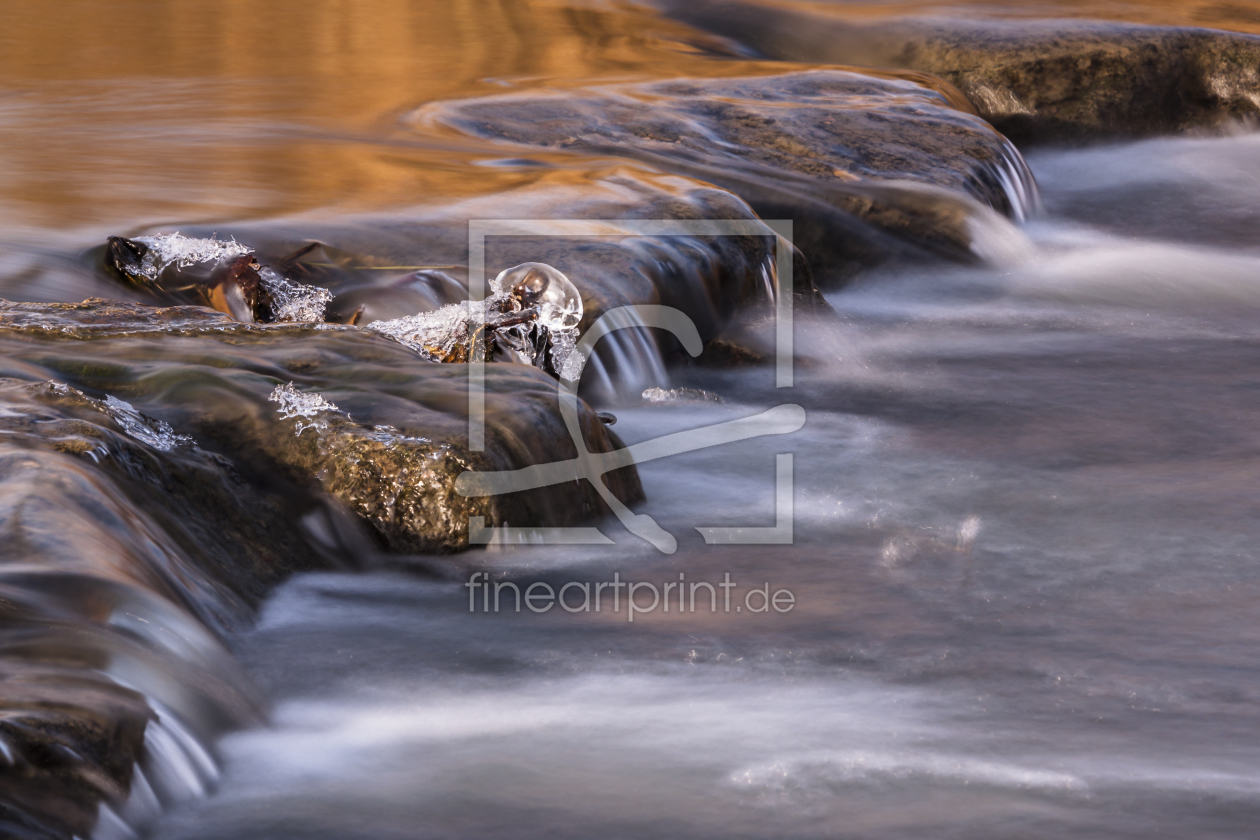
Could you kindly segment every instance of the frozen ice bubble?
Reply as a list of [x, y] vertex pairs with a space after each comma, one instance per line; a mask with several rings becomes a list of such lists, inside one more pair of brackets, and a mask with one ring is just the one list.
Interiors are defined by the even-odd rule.
[[504, 270], [492, 281], [491, 286], [495, 294], [508, 293], [524, 307], [536, 306], [539, 311], [539, 323], [553, 330], [567, 330], [576, 328], [583, 316], [583, 304], [578, 290], [564, 274], [550, 265], [534, 262], [529, 262]]

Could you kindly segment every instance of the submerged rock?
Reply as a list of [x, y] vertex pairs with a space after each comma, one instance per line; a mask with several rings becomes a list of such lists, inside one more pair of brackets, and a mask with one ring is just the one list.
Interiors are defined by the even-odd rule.
[[817, 270], [821, 264], [842, 280], [855, 270], [893, 257], [933, 254], [961, 260], [978, 259], [973, 226], [985, 207], [1019, 220], [1036, 205], [1036, 186], [1021, 156], [1003, 136], [967, 108], [965, 99], [944, 82], [915, 74], [860, 73], [837, 69], [813, 69], [779, 74], [731, 78], [699, 78], [581, 88], [557, 93], [528, 90], [478, 99], [436, 103], [416, 112], [417, 125], [444, 125], [475, 136], [513, 144], [631, 157], [730, 189], [749, 202], [763, 218], [791, 218], [796, 222], [797, 240]]
[[1086, 20], [1023, 21], [902, 18], [866, 23], [848, 21], [829, 7], [791, 9], [744, 0], [662, 2], [678, 18], [740, 41], [772, 58], [903, 68], [935, 74], [957, 86], [985, 119], [1015, 141], [1033, 143], [1164, 134], [1260, 116], [1260, 36], [1211, 30]]

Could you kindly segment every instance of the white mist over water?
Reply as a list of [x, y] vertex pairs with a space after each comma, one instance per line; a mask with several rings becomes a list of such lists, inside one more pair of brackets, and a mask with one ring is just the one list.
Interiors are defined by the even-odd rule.
[[[1260, 412], [1260, 281], [1253, 234], [1211, 244], [1206, 232], [1254, 211], [1238, 194], [1237, 167], [1260, 162], [1254, 136], [1166, 141], [1032, 156], [1049, 211], [1026, 228], [1036, 256], [998, 269], [942, 268], [869, 276], [830, 298], [840, 323], [800, 323], [796, 388], [775, 390], [770, 369], [675, 371], [675, 382], [721, 395], [725, 403], [671, 403], [618, 410], [617, 430], [628, 443], [797, 401], [810, 415], [800, 434], [710, 449], [641, 466], [649, 513], [679, 538], [679, 553], [667, 558], [607, 524], [615, 550], [523, 547], [450, 559], [453, 581], [390, 574], [299, 576], [276, 593], [238, 653], [276, 703], [271, 727], [232, 735], [220, 745], [225, 773], [217, 795], [167, 817], [158, 837], [1066, 837], [1246, 837], [1260, 817], [1260, 762], [1257, 739]], [[469, 613], [463, 581], [474, 568], [509, 573], [515, 581], [626, 580], [721, 579], [791, 588], [798, 605], [789, 615], [654, 613], [628, 625], [620, 615]], [[773, 523], [775, 453], [795, 452], [796, 543], [791, 547], [706, 547], [693, 527]], [[1170, 183], [1196, 200], [1135, 208], [1186, 234], [1175, 241], [1134, 240], [1114, 202], [1116, 191], [1142, 193]], [[1179, 169], [1154, 162], [1194, 159]]]

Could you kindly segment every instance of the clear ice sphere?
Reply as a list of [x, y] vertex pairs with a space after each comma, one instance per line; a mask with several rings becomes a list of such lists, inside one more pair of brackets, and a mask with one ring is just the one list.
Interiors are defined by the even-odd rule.
[[580, 293], [567, 276], [552, 266], [542, 263], [528, 262], [504, 270], [491, 283], [492, 290], [497, 294], [505, 293], [514, 296], [524, 307], [537, 306], [539, 313], [539, 323], [553, 330], [568, 330], [576, 328], [582, 319], [583, 307]]

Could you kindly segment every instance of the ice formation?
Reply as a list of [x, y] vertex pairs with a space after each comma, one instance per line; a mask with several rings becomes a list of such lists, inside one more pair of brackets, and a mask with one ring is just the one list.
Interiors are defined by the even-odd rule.
[[302, 392], [291, 382], [285, 385], [277, 385], [269, 397], [269, 401], [279, 404], [278, 412], [283, 420], [298, 417], [311, 421], [303, 423], [300, 419], [296, 427], [296, 433], [299, 437], [305, 430], [313, 428], [318, 432], [327, 429], [327, 421], [318, 418], [321, 414], [341, 411], [338, 407], [319, 394]]
[[[160, 275], [169, 267], [185, 268], [197, 265], [218, 264], [254, 254], [254, 249], [233, 240], [220, 240], [216, 238], [192, 238], [176, 233], [137, 237], [132, 241], [146, 247], [136, 264], [128, 266], [127, 270], [156, 283]], [[324, 321], [326, 307], [332, 301], [332, 293], [327, 289], [302, 284], [287, 280], [271, 267], [254, 265], [258, 272], [260, 286], [271, 301], [271, 321], [304, 323]]]
[[232, 240], [228, 241], [211, 238], [207, 239], [186, 237], [178, 232], [136, 237], [133, 241], [144, 245], [148, 248], [135, 270], [153, 282], [169, 266], [187, 267], [198, 264], [224, 261], [253, 253], [253, 249]]
[[323, 322], [327, 305], [332, 301], [333, 296], [328, 289], [293, 282], [286, 279], [269, 267], [264, 266], [259, 270], [260, 283], [265, 292], [270, 296], [273, 322]]
[[445, 306], [437, 310], [387, 321], [371, 322], [366, 328], [399, 342], [431, 361], [448, 362], [466, 362], [471, 354], [473, 336], [482, 324], [486, 324], [487, 351], [492, 358], [535, 365], [567, 380], [575, 381], [580, 377], [584, 362], [576, 347], [583, 306], [579, 292], [565, 275], [552, 267], [541, 263], [525, 263], [502, 272], [491, 281], [492, 296], [483, 301], [466, 301]]
[[464, 301], [460, 303], [446, 305], [437, 310], [386, 321], [376, 321], [368, 324], [366, 328], [399, 342], [431, 361], [457, 360], [451, 356], [458, 356], [457, 346], [469, 342], [477, 324], [483, 320], [487, 302]]
[[50, 380], [44, 384], [50, 391], [61, 396], [74, 397], [84, 401], [108, 416], [129, 436], [158, 450], [170, 451], [180, 446], [195, 446], [195, 440], [187, 435], [177, 434], [170, 425], [163, 421], [143, 415], [133, 405], [108, 394], [104, 400], [95, 399], [64, 383]]
[[583, 305], [579, 292], [566, 275], [549, 265], [542, 263], [525, 263], [503, 271], [491, 281], [491, 287], [496, 295], [510, 295], [520, 300], [523, 305], [537, 307], [539, 311], [538, 323], [552, 330], [568, 330], [577, 328], [583, 314]]
[[644, 390], [641, 395], [644, 401], [655, 404], [670, 402], [707, 402], [720, 403], [724, 402], [722, 397], [711, 392], [699, 389], [685, 388], [664, 389], [657, 387], [651, 387]]
[[134, 406], [113, 396], [106, 396], [102, 407], [128, 435], [158, 450], [170, 451], [181, 445], [193, 445], [194, 441], [190, 436], [175, 433], [172, 427], [163, 421], [142, 415]]

